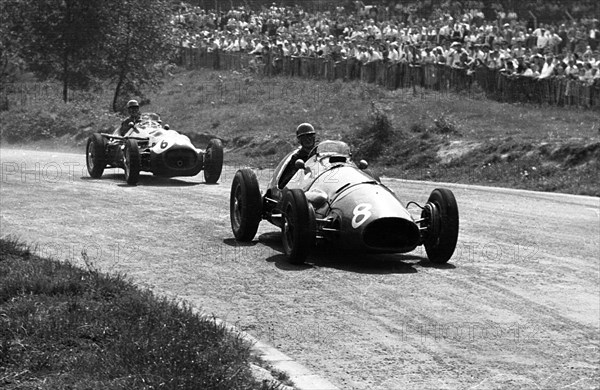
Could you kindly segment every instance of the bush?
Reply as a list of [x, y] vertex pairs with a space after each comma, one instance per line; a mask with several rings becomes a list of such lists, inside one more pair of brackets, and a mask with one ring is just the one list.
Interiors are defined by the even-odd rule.
[[460, 134], [455, 123], [443, 114], [438, 117], [439, 118], [434, 119], [433, 124], [431, 130], [439, 134], [451, 134], [458, 135]]
[[0, 114], [0, 125], [2, 129], [0, 138], [3, 142], [16, 143], [24, 143], [41, 140], [49, 140], [71, 135], [76, 137], [80, 132], [86, 129], [93, 131], [102, 131], [115, 125], [119, 120], [115, 115], [97, 112], [89, 102], [72, 103], [52, 102], [35, 104], [6, 111]]
[[369, 122], [363, 124], [356, 133], [350, 136], [348, 142], [354, 146], [355, 154], [361, 158], [372, 160], [376, 160], [383, 152], [386, 146], [392, 141], [394, 134], [393, 126], [386, 113], [372, 101], [371, 103], [371, 109], [369, 113]]

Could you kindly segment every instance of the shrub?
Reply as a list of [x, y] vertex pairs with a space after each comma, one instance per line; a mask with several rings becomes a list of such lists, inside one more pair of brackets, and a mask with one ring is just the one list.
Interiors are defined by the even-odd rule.
[[387, 145], [391, 142], [394, 135], [393, 127], [386, 113], [373, 102], [371, 102], [371, 108], [369, 114], [369, 121], [361, 126], [354, 134], [349, 137], [349, 143], [353, 145], [356, 153], [360, 157], [372, 160], [376, 160], [380, 156]]
[[113, 114], [99, 113], [93, 107], [92, 103], [86, 102], [71, 103], [51, 102], [21, 107], [0, 113], [0, 123], [2, 130], [0, 137], [3, 141], [11, 143], [24, 143], [41, 140], [58, 138], [66, 135], [77, 136], [80, 131], [87, 128], [96, 131], [102, 131], [115, 125], [119, 120]]
[[443, 114], [438, 117], [438, 118], [434, 119], [433, 123], [433, 127], [430, 129], [433, 131], [440, 134], [452, 134], [456, 135], [460, 134], [455, 123], [453, 121]]

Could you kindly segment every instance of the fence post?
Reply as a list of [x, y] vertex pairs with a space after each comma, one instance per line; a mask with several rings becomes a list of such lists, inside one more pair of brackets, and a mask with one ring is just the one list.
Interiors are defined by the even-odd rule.
[[221, 49], [217, 48], [213, 51], [214, 55], [214, 60], [213, 67], [215, 70], [219, 70], [220, 68], [220, 50]]
[[[376, 83], [390, 89], [411, 88], [416, 95], [418, 86], [443, 92], [468, 90], [471, 95], [474, 80], [489, 98], [501, 101], [511, 101], [527, 102], [557, 106], [577, 105], [590, 109], [600, 109], [600, 86], [597, 82], [588, 86], [578, 81], [553, 78], [547, 79], [539, 79], [524, 77], [515, 78], [506, 76], [498, 71], [484, 68], [477, 68], [472, 76], [467, 75], [465, 69], [453, 69], [445, 64], [431, 63], [415, 65], [404, 62], [390, 63], [380, 61], [364, 64], [351, 56], [336, 63], [331, 59], [308, 57], [283, 57], [283, 64], [276, 69], [287, 75], [317, 79], [324, 78], [330, 81], [340, 78], [350, 81], [357, 80], [367, 83]], [[211, 52], [204, 48], [180, 47], [180, 64], [188, 68], [211, 67], [215, 69], [243, 69], [252, 56], [245, 53], [222, 53], [217, 49]], [[20, 103], [18, 99], [14, 104], [27, 105], [30, 98], [40, 98], [43, 94], [39, 85], [32, 86], [33, 92], [21, 84]], [[272, 57], [269, 52], [257, 70], [258, 75], [262, 71], [265, 75], [272, 76], [274, 72]], [[238, 101], [244, 100], [242, 87], [238, 85]], [[5, 93], [4, 100], [13, 103], [10, 99], [10, 93]]]
[[534, 21], [534, 29], [537, 29], [538, 24], [537, 22], [537, 18], [534, 13], [530, 10], [527, 12], [530, 14]]

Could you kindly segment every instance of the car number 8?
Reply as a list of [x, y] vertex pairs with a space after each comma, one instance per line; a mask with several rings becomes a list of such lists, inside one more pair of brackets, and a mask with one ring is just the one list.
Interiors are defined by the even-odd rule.
[[361, 226], [365, 221], [369, 219], [372, 214], [370, 211], [372, 205], [368, 203], [361, 203], [356, 206], [353, 211], [352, 226], [353, 228], [357, 228]]

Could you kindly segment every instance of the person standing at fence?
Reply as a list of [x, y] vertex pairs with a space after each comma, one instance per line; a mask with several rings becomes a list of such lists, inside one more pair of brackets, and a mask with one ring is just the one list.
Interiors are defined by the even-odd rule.
[[482, 64], [486, 64], [487, 61], [489, 57], [490, 52], [490, 48], [489, 44], [486, 43], [482, 45], [476, 50], [474, 57], [477, 60]]
[[544, 79], [553, 76], [555, 67], [554, 58], [554, 57], [550, 54], [546, 56], [546, 60], [543, 66], [540, 74], [539, 79]]
[[458, 64], [460, 63], [460, 58], [462, 50], [462, 44], [458, 42], [454, 42], [450, 45], [450, 49], [447, 54], [446, 60], [446, 64], [452, 67], [454, 67]]
[[559, 49], [562, 42], [562, 38], [556, 33], [554, 29], [551, 29], [548, 34], [549, 35], [548, 46], [549, 50], [555, 55], [561, 54], [560, 53]]
[[393, 64], [398, 62], [399, 61], [398, 44], [398, 43], [394, 41], [389, 44], [388, 59], [389, 62]]
[[578, 67], [575, 65], [575, 61], [573, 57], [570, 57], [568, 60], [567, 65], [565, 69], [565, 75], [568, 76], [572, 75], [575, 76], [579, 73]]
[[262, 58], [262, 55], [265, 41], [259, 41], [249, 53], [249, 54], [254, 55], [255, 55], [256, 58]]

